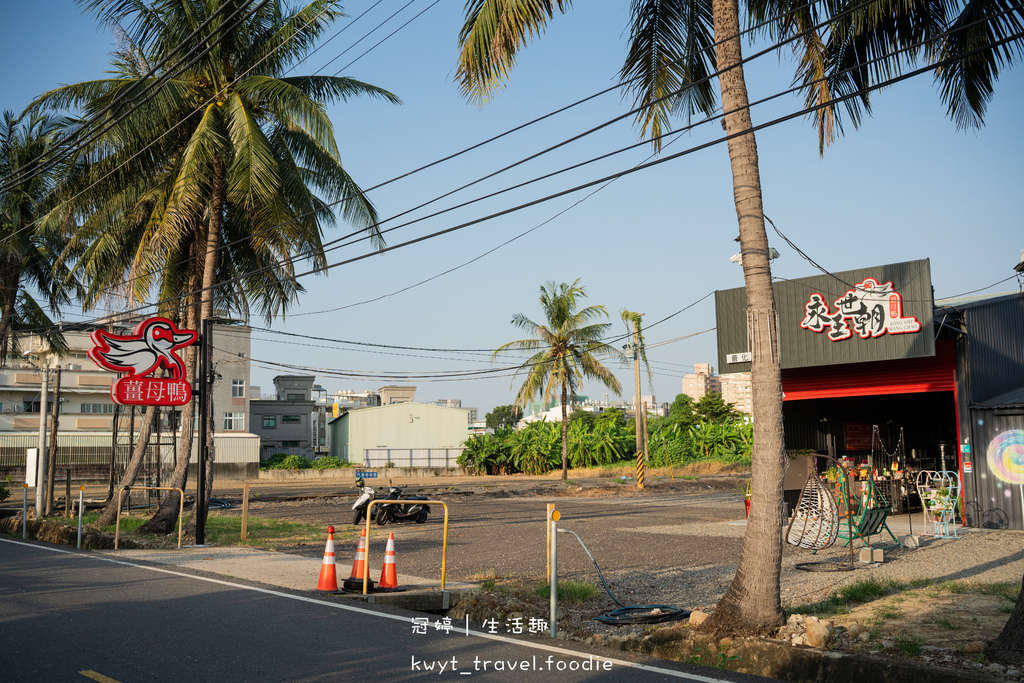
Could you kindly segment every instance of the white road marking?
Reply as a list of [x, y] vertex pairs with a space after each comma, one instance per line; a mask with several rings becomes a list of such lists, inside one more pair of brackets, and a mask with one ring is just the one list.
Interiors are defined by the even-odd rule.
[[[152, 567], [113, 559], [101, 556], [28, 543], [8, 538], [0, 537], [0, 542], [4, 542], [51, 552], [93, 559], [114, 564], [235, 588], [357, 613], [369, 616], [410, 623], [410, 618], [322, 600], [315, 598], [294, 595], [274, 590], [244, 585], [224, 580], [194, 575], [156, 567]], [[636, 669], [703, 683], [720, 683], [724, 679], [713, 678], [602, 656], [593, 656], [595, 660], [610, 662], [614, 665]], [[564, 648], [519, 640], [503, 636], [470, 630], [469, 634], [482, 638], [532, 649], [580, 658], [586, 658], [582, 653]]]

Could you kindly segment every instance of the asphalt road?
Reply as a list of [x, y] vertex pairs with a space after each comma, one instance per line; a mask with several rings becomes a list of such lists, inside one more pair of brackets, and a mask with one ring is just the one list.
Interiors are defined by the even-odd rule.
[[[744, 529], [742, 499], [731, 493], [715, 492], [700, 494], [678, 492], [638, 497], [526, 497], [444, 496], [450, 511], [446, 574], [453, 580], [470, 580], [484, 576], [543, 578], [546, 565], [546, 502], [553, 501], [561, 514], [560, 527], [577, 532], [606, 575], [664, 569], [688, 569], [732, 563], [739, 557]], [[379, 553], [382, 540], [390, 530], [395, 533], [400, 572], [427, 577], [439, 574], [444, 511], [435, 505], [427, 524], [402, 523], [380, 527], [374, 523], [372, 553]], [[336, 544], [340, 565], [354, 554], [356, 532], [351, 524], [351, 498], [268, 504], [251, 510], [251, 515], [337, 526]], [[574, 537], [560, 537], [559, 570], [562, 577], [596, 581], [593, 563]], [[281, 550], [311, 557], [322, 556], [323, 546], [287, 546]]]
[[413, 633], [413, 618], [425, 615], [354, 606], [341, 599], [246, 585], [224, 578], [173, 571], [40, 544], [0, 538], [0, 644], [3, 654], [0, 677], [6, 681], [225, 681], [313, 681], [368, 680], [395, 681], [480, 676], [497, 681], [551, 680], [566, 681], [751, 681], [764, 679], [623, 654], [621, 659], [607, 659], [577, 643], [565, 644], [537, 636], [528, 641], [480, 633], [478, 625], [471, 625], [468, 636], [463, 625], [449, 633], [431, 628], [424, 634]]

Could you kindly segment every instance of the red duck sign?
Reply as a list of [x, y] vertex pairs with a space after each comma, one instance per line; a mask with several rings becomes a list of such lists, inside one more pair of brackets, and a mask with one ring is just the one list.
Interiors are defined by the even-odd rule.
[[[91, 336], [95, 347], [89, 351], [89, 357], [101, 367], [122, 375], [111, 384], [111, 397], [116, 404], [130, 405], [180, 406], [188, 403], [192, 396], [192, 389], [185, 377], [185, 364], [175, 352], [196, 342], [198, 335], [194, 330], [178, 329], [171, 320], [155, 316], [140, 323], [132, 335], [115, 335], [102, 330], [95, 330]], [[170, 377], [159, 378], [150, 376], [162, 366]]]

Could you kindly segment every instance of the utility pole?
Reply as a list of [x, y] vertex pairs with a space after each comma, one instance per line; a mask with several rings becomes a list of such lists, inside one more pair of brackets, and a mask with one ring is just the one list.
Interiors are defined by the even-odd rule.
[[200, 407], [199, 430], [197, 450], [198, 455], [197, 470], [197, 491], [195, 503], [195, 533], [196, 545], [205, 545], [206, 497], [206, 461], [208, 457], [208, 447], [207, 434], [210, 416], [208, 412], [212, 398], [210, 376], [210, 353], [212, 349], [212, 321], [206, 318], [202, 323], [202, 329], [200, 349], [200, 369], [198, 386], [200, 391], [199, 403]]
[[47, 408], [49, 368], [44, 366], [42, 370], [42, 379], [40, 399], [40, 422], [37, 448], [38, 452], [35, 512], [37, 518], [44, 515], [44, 495], [46, 488], [46, 475], [47, 471], [46, 444]]
[[50, 445], [48, 451], [48, 456], [45, 503], [45, 513], [48, 517], [52, 512], [55, 474], [57, 467], [59, 418], [61, 386], [61, 365], [55, 367], [54, 384], [54, 393], [52, 415], [52, 423], [50, 437]]
[[635, 392], [635, 398], [634, 405], [635, 409], [636, 437], [636, 452], [639, 453], [643, 452], [645, 462], [648, 458], [648, 454], [644, 451], [644, 440], [642, 431], [643, 423], [641, 416], [641, 392], [639, 340], [639, 319], [633, 319], [633, 344], [632, 344], [634, 368]]

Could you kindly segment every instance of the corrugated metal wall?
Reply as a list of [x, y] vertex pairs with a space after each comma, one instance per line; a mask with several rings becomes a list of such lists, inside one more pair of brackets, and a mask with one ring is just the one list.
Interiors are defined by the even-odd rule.
[[823, 367], [786, 369], [782, 371], [784, 400], [789, 401], [822, 398], [954, 391], [956, 382], [954, 341], [950, 340], [939, 340], [935, 356], [929, 357]]
[[970, 393], [969, 400], [975, 403], [985, 403], [990, 399], [1024, 386], [1024, 301], [1024, 297], [1015, 297], [1010, 299], [970, 308], [964, 311], [965, 322], [969, 337], [968, 346], [968, 359], [970, 375]]
[[968, 525], [1004, 529], [1024, 529], [1024, 409], [999, 410], [971, 409], [973, 446], [971, 456], [963, 455], [965, 511]]
[[401, 403], [353, 411], [339, 420], [348, 424], [348, 437], [347, 460], [359, 462], [366, 450], [378, 448], [409, 449], [430, 448], [435, 449], [460, 448], [468, 437], [468, 424], [465, 410], [415, 403]]

